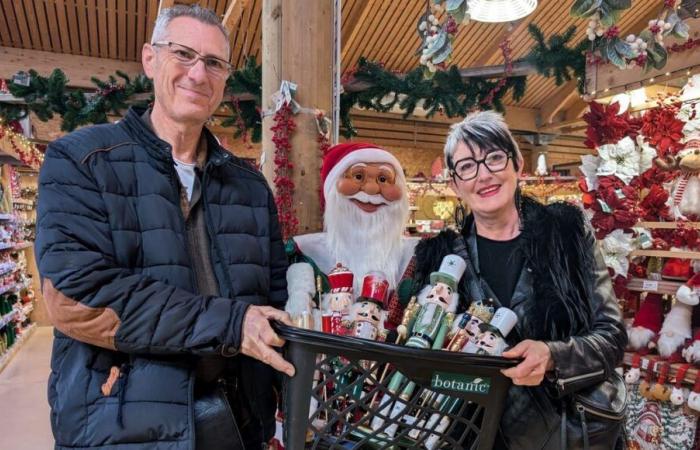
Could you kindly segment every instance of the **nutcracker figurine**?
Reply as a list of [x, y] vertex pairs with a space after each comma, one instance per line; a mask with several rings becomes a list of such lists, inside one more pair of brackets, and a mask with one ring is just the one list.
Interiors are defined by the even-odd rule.
[[406, 345], [412, 347], [428, 349], [433, 348], [438, 334], [442, 332], [443, 340], [449, 328], [446, 320], [448, 313], [455, 313], [458, 301], [457, 286], [466, 268], [466, 264], [463, 258], [457, 255], [452, 254], [444, 257], [439, 270], [430, 275], [431, 286], [430, 290], [425, 297], [419, 298], [420, 306], [409, 338]]
[[[458, 301], [457, 286], [466, 268], [466, 263], [463, 258], [457, 255], [451, 254], [444, 257], [439, 270], [430, 275], [431, 287], [426, 296], [421, 295], [419, 299], [420, 304], [406, 346], [425, 349], [441, 349], [447, 333], [450, 328]], [[375, 432], [385, 426], [385, 421], [382, 416], [394, 419], [405, 411], [407, 403], [415, 389], [415, 383], [410, 381], [404, 386], [406, 379], [402, 373], [396, 372], [392, 377], [388, 386], [389, 393], [385, 394], [380, 403], [381, 414], [374, 417], [370, 425]], [[398, 424], [392, 422], [384, 431], [389, 436], [394, 436]], [[392, 407], [392, 397], [400, 390], [399, 398]]]
[[477, 354], [486, 354], [494, 356], [500, 356], [506, 350], [507, 346], [505, 339], [517, 322], [517, 316], [512, 310], [502, 307], [497, 309], [493, 316], [492, 320], [488, 323], [483, 323], [478, 326], [481, 332], [477, 343], [478, 347]]
[[470, 317], [465, 327], [457, 331], [456, 338], [457, 342], [462, 345], [458, 350], [455, 345], [449, 350], [456, 351], [461, 351], [467, 353], [475, 353], [478, 349], [478, 338], [481, 332], [479, 326], [483, 323], [489, 323], [494, 315], [495, 307], [491, 298], [484, 301], [476, 301], [472, 303], [465, 314], [470, 316]]
[[354, 274], [347, 268], [338, 263], [334, 269], [329, 273], [328, 278], [330, 286], [330, 293], [324, 296], [324, 332], [340, 335], [347, 335], [350, 327], [350, 310], [354, 300], [353, 293]]
[[385, 311], [382, 309], [388, 296], [389, 284], [385, 275], [381, 272], [374, 271], [366, 274], [363, 280], [362, 291], [360, 296], [352, 306], [351, 310], [352, 324], [352, 335], [358, 337], [366, 339], [375, 340], [382, 334], [384, 321]]

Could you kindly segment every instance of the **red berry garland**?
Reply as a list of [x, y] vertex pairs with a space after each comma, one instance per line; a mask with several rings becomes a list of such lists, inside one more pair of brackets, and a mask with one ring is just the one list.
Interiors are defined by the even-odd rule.
[[296, 127], [293, 117], [292, 109], [288, 104], [284, 104], [274, 115], [274, 124], [271, 130], [273, 134], [272, 140], [275, 146], [275, 154], [274, 158], [275, 168], [275, 175], [274, 182], [276, 194], [275, 198], [282, 235], [285, 241], [297, 234], [298, 220], [293, 204], [293, 197], [295, 186], [291, 176], [293, 165], [289, 158], [291, 147], [290, 137]]

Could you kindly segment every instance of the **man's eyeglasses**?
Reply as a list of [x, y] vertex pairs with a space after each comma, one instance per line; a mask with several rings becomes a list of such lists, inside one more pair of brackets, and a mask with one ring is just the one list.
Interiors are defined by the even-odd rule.
[[505, 150], [498, 149], [490, 152], [483, 158], [479, 160], [471, 157], [461, 159], [454, 164], [453, 174], [462, 181], [468, 181], [477, 178], [480, 164], [484, 164], [491, 173], [496, 173], [504, 170], [508, 164], [510, 157]]
[[193, 49], [184, 45], [168, 41], [151, 43], [155, 47], [167, 47], [169, 51], [180, 64], [186, 67], [192, 67], [201, 59], [208, 73], [219, 78], [227, 78], [230, 74], [232, 70], [232, 65], [228, 62], [215, 56], [207, 55], [202, 55]]

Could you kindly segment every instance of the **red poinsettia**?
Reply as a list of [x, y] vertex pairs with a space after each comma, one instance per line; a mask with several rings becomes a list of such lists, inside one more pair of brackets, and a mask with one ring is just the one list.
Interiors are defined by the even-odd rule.
[[630, 228], [636, 224], [640, 216], [640, 209], [637, 204], [639, 199], [637, 189], [631, 185], [627, 185], [615, 176], [600, 176], [598, 190], [594, 193], [588, 193], [595, 196], [587, 201], [594, 212], [591, 222], [596, 232], [596, 238], [601, 239], [614, 230]]
[[678, 171], [670, 171], [662, 169], [655, 165], [654, 164], [651, 168], [642, 173], [639, 177], [635, 178], [631, 184], [637, 187], [650, 189], [652, 186], [661, 185], [676, 178], [678, 174]]
[[650, 187], [649, 191], [640, 204], [642, 211], [642, 219], [649, 221], [665, 221], [672, 220], [669, 208], [666, 203], [669, 197], [669, 193], [656, 183]]
[[591, 148], [595, 148], [601, 145], [616, 143], [624, 137], [635, 133], [636, 129], [632, 124], [628, 113], [619, 114], [619, 103], [613, 103], [609, 105], [605, 105], [597, 102], [591, 102], [589, 106], [591, 110], [582, 116], [588, 125], [586, 133], [587, 138], [584, 144]]
[[684, 137], [683, 132], [684, 122], [675, 117], [678, 111], [678, 105], [674, 104], [652, 109], [646, 112], [642, 120], [643, 122], [641, 131], [648, 143], [655, 148], [659, 157], [663, 157], [669, 154], [675, 154], [684, 147], [679, 141]]

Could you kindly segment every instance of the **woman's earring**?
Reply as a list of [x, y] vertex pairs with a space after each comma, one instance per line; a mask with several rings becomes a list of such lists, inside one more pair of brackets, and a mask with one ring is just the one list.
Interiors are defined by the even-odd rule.
[[523, 213], [522, 209], [523, 201], [522, 191], [521, 191], [520, 187], [517, 187], [515, 193], [515, 204], [517, 211], [518, 216], [520, 220], [521, 226], [522, 228], [523, 220]]
[[460, 198], [458, 202], [454, 212], [454, 217], [457, 228], [461, 232], [464, 226], [467, 214], [466, 215], [466, 210]]

